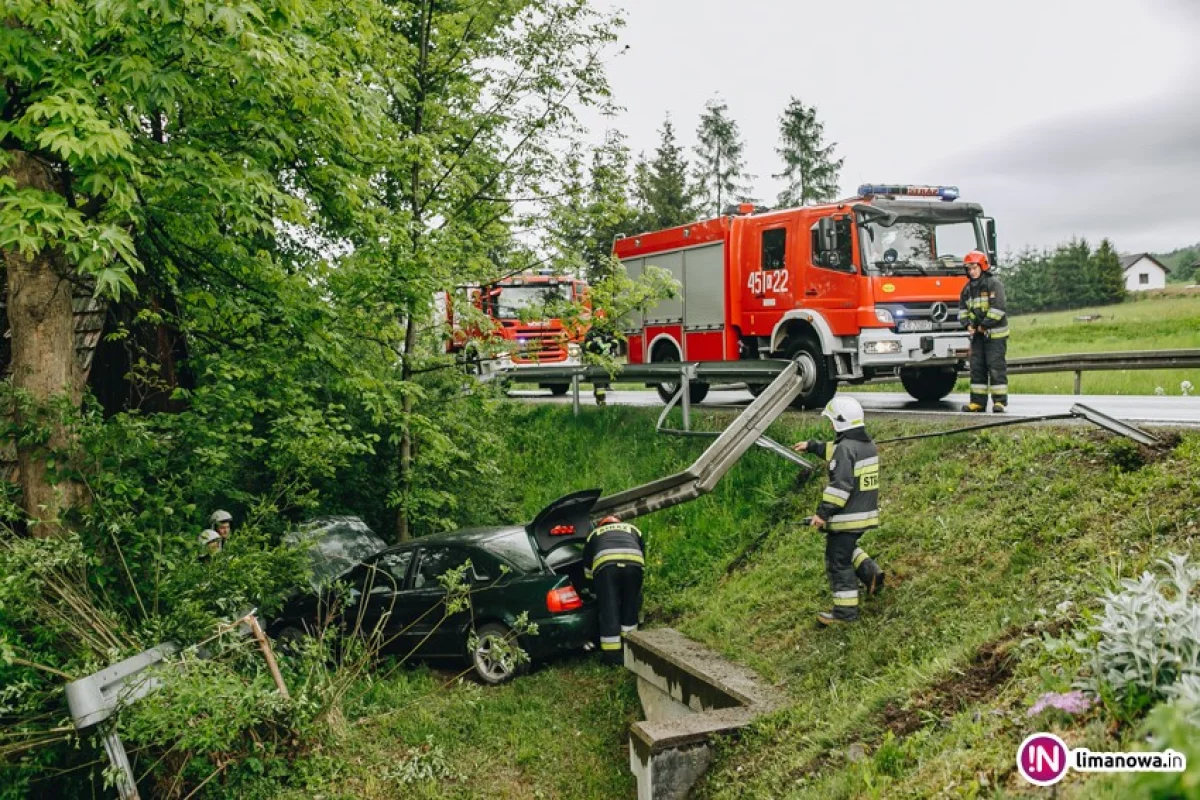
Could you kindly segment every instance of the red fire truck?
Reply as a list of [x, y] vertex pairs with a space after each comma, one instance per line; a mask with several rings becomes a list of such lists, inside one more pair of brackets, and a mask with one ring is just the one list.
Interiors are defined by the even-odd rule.
[[[839, 382], [860, 383], [882, 375], [898, 375], [907, 391], [917, 400], [940, 400], [951, 391], [968, 352], [969, 340], [957, 321], [957, 299], [966, 280], [962, 259], [973, 248], [985, 251], [995, 264], [995, 225], [978, 204], [960, 202], [956, 186], [863, 185], [856, 197], [833, 203], [774, 211], [743, 204], [716, 218], [618, 239], [613, 250], [633, 278], [652, 265], [669, 271], [683, 286], [679, 297], [623, 320], [631, 363], [787, 358], [805, 361], [817, 378], [796, 402], [806, 408], [820, 407], [833, 397]], [[707, 384], [692, 382], [689, 399], [698, 403], [708, 392]], [[664, 401], [674, 394], [675, 385], [659, 385]]]
[[[460, 286], [453, 297], [444, 299], [446, 317], [453, 332], [447, 343], [447, 352], [487, 356], [479, 359], [481, 373], [505, 372], [530, 366], [575, 366], [580, 364], [581, 345], [589, 327], [585, 324], [568, 324], [558, 318], [528, 319], [528, 312], [556, 302], [575, 302], [587, 307], [587, 283], [576, 278], [546, 273], [530, 273], [513, 276], [482, 286]], [[468, 325], [455, 310], [455, 304], [470, 303], [488, 318], [488, 325]], [[567, 383], [542, 384], [556, 395], [565, 394], [570, 387]]]

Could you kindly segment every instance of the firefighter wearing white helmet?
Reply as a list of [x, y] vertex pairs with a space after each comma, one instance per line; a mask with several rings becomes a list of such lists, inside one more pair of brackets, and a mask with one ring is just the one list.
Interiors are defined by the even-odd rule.
[[817, 614], [817, 623], [826, 626], [857, 620], [859, 611], [858, 583], [864, 584], [868, 595], [874, 595], [883, 589], [884, 571], [857, 545], [860, 535], [880, 525], [878, 497], [879, 483], [879, 461], [877, 447], [866, 431], [863, 408], [855, 399], [836, 396], [824, 409], [821, 416], [830, 419], [836, 435], [833, 441], [803, 441], [794, 445], [795, 450], [819, 455], [827, 460], [829, 480], [816, 511], [811, 519], [811, 525], [826, 532], [825, 566], [833, 597], [833, 610]]
[[232, 515], [227, 511], [218, 509], [210, 515], [210, 527], [202, 532], [200, 536], [200, 542], [208, 552], [216, 552], [222, 550], [231, 533]]

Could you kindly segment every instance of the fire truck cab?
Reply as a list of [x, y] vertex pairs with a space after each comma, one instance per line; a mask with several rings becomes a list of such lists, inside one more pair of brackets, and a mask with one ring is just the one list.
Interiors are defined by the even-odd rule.
[[[985, 250], [995, 264], [996, 246], [995, 225], [978, 204], [959, 202], [956, 186], [863, 185], [856, 197], [828, 204], [778, 210], [742, 205], [717, 218], [617, 239], [613, 251], [633, 278], [652, 265], [669, 271], [681, 284], [680, 296], [623, 320], [631, 363], [784, 358], [806, 361], [818, 377], [796, 402], [806, 408], [822, 407], [835, 393], [839, 382], [860, 383], [883, 375], [898, 376], [914, 399], [936, 401], [950, 393], [967, 356], [969, 339], [957, 322], [958, 297], [966, 281], [962, 258], [973, 249]], [[689, 396], [698, 403], [709, 387], [693, 382]], [[675, 386], [659, 385], [660, 394], [669, 397]]]

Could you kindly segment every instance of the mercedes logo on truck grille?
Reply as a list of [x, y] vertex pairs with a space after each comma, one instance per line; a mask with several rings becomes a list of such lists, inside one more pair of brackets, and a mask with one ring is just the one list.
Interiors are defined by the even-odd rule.
[[931, 307], [931, 317], [934, 322], [940, 323], [947, 320], [949, 313], [949, 309], [946, 303], [942, 302], [936, 302]]

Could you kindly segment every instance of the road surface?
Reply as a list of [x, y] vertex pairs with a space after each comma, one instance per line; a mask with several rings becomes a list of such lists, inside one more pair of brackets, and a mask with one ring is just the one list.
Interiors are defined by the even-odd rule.
[[[1082, 403], [1112, 417], [1133, 422], [1200, 427], [1200, 396], [1042, 395], [1010, 395], [1009, 416], [1030, 417], [1067, 413], [1074, 404]], [[966, 395], [951, 394], [946, 400], [936, 403], [919, 403], [904, 393], [882, 392], [841, 392], [838, 394], [855, 398], [870, 412], [902, 415], [929, 416], [979, 417], [984, 415], [968, 415], [959, 410], [968, 399]], [[661, 407], [662, 402], [653, 390], [640, 391], [610, 390], [607, 395], [609, 404], [636, 406]], [[746, 390], [711, 390], [703, 403], [692, 407], [745, 406], [751, 402], [752, 396]], [[559, 403], [571, 403], [571, 396], [551, 397], [548, 391], [528, 391], [516, 390], [509, 393], [509, 397]], [[581, 404], [594, 405], [590, 387], [582, 387], [580, 393]]]

